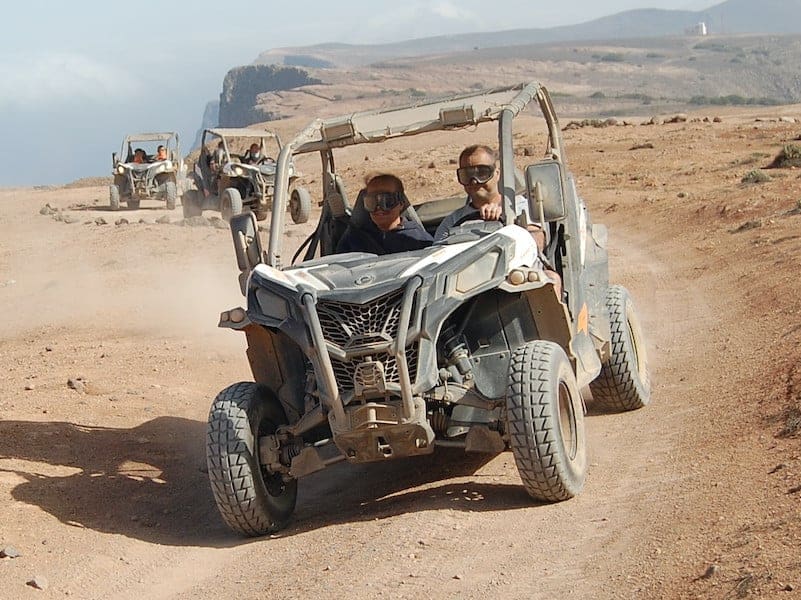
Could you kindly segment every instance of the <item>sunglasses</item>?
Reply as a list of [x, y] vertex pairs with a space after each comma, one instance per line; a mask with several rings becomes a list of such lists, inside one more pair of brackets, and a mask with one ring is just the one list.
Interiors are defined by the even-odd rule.
[[491, 179], [495, 173], [496, 167], [493, 165], [476, 165], [472, 166], [458, 168], [456, 172], [459, 183], [463, 185], [469, 185], [473, 179], [476, 183], [481, 184], [485, 183]]
[[400, 205], [404, 202], [404, 196], [402, 192], [377, 192], [364, 195], [364, 204], [365, 208], [370, 214], [377, 210], [388, 211]]

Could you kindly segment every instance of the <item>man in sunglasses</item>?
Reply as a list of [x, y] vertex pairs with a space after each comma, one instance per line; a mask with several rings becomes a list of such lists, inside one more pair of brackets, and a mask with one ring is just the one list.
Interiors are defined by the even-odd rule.
[[[456, 177], [467, 193], [468, 199], [466, 204], [446, 217], [438, 227], [434, 237], [435, 242], [446, 239], [450, 229], [458, 224], [473, 220], [495, 221], [501, 219], [503, 198], [499, 189], [500, 171], [498, 164], [498, 156], [495, 150], [485, 145], [472, 145], [464, 149], [459, 156], [459, 166]], [[537, 224], [532, 224], [528, 227], [540, 250], [544, 250], [545, 236]], [[524, 212], [528, 213], [528, 202], [524, 196], [515, 196], [515, 210], [517, 214]]]
[[390, 174], [379, 174], [367, 180], [364, 196], [364, 208], [369, 215], [369, 221], [359, 223], [357, 219], [352, 218], [351, 222], [336, 248], [336, 253], [353, 252], [366, 252], [381, 255], [421, 249], [430, 246], [434, 239], [415, 221], [405, 218], [402, 214], [410, 204], [404, 193], [403, 184], [399, 178]]
[[[473, 220], [495, 221], [501, 219], [503, 198], [499, 188], [500, 172], [497, 152], [491, 147], [484, 145], [472, 145], [464, 149], [459, 156], [459, 167], [457, 171], [457, 179], [463, 186], [468, 197], [467, 203], [446, 217], [438, 227], [434, 237], [435, 243], [447, 238], [451, 228], [458, 224]], [[553, 281], [558, 297], [562, 295], [561, 276], [548, 265], [543, 256], [546, 237], [540, 226], [529, 219], [527, 229], [532, 236], [546, 265], [545, 272]], [[515, 214], [528, 213], [528, 201], [524, 196], [516, 195], [515, 200]]]

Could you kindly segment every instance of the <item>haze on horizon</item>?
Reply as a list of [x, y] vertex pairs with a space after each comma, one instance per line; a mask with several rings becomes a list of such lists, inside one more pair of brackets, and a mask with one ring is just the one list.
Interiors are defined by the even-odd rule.
[[0, 32], [0, 126], [10, 142], [0, 173], [0, 187], [10, 187], [66, 183], [84, 177], [109, 175], [112, 155], [126, 134], [146, 131], [177, 130], [180, 134], [185, 152], [191, 144], [207, 103], [219, 96], [224, 76], [231, 67], [251, 63], [259, 53], [272, 48], [334, 42], [357, 44], [392, 42], [428, 36], [574, 24], [636, 8], [702, 10], [722, 0], [607, 0], [602, 7], [592, 0], [568, 0], [540, 7], [528, 0], [496, 0], [488, 11], [486, 2], [475, 0], [414, 0], [401, 4], [363, 0], [344, 0], [335, 4], [316, 1], [303, 5], [303, 21], [297, 4], [240, 3], [235, 10], [220, 8], [219, 3], [201, 0], [135, 7], [92, 0], [66, 4], [32, 0], [7, 6]]

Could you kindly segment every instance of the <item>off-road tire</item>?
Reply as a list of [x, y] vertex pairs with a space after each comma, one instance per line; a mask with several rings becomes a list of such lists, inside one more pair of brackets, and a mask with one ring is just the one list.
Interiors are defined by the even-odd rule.
[[305, 223], [310, 219], [312, 204], [310, 193], [304, 187], [297, 187], [292, 190], [289, 205], [291, 218], [295, 224], [301, 224]]
[[202, 214], [202, 210], [200, 206], [199, 192], [197, 190], [191, 189], [184, 192], [182, 196], [182, 209], [184, 219], [200, 216]]
[[570, 362], [561, 347], [551, 342], [538, 340], [529, 342], [515, 350], [510, 361], [506, 402], [507, 411], [506, 418], [511, 447], [520, 476], [527, 493], [536, 500], [551, 502], [566, 500], [578, 494], [583, 488], [587, 466], [583, 403]]
[[230, 187], [224, 189], [222, 194], [220, 208], [221, 206], [221, 216], [224, 221], [229, 222], [232, 216], [243, 213], [243, 204], [241, 195], [238, 189]]
[[110, 209], [115, 211], [120, 209], [120, 188], [115, 184], [109, 185], [109, 193]]
[[593, 400], [605, 408], [623, 411], [634, 410], [644, 407], [650, 402], [651, 384], [648, 372], [645, 343], [633, 303], [628, 292], [623, 286], [615, 285], [608, 287], [606, 305], [610, 319], [611, 336], [610, 345], [610, 358], [602, 367], [601, 373], [590, 385]]
[[258, 462], [259, 435], [272, 434], [280, 424], [286, 424], [286, 416], [277, 398], [267, 387], [251, 382], [238, 382], [221, 391], [214, 400], [208, 418], [206, 451], [209, 480], [218, 509], [223, 519], [231, 529], [248, 536], [258, 536], [279, 530], [286, 525], [295, 507], [297, 495], [297, 480], [285, 482], [280, 475], [269, 471]]
[[132, 210], [138, 210], [140, 206], [140, 199], [138, 198], [128, 198], [126, 201], [127, 207]]
[[165, 184], [165, 192], [166, 208], [169, 210], [173, 210], [176, 208], [177, 198], [177, 187], [175, 181], [166, 181]]

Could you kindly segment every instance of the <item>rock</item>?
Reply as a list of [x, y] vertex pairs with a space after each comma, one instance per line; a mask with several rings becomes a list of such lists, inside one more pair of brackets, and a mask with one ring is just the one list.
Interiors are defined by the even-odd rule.
[[706, 123], [710, 123], [711, 121], [712, 120], [708, 117], [704, 117], [702, 121], [702, 122]]
[[427, 168], [430, 169], [435, 169], [436, 167], [436, 165], [434, 161], [432, 161], [428, 163]]
[[214, 228], [227, 230], [230, 228], [228, 223], [226, 223], [223, 219], [214, 217], [212, 221], [210, 221]]
[[95, 222], [96, 225], [107, 225], [108, 223], [104, 217], [97, 217], [94, 222]]
[[59, 222], [63, 222], [64, 218], [62, 214], [63, 213], [57, 212], [52, 215], [52, 217], [55, 221]]
[[619, 122], [616, 118], [612, 117], [608, 118], [604, 121], [604, 126], [610, 127], [611, 126], [616, 126], [620, 123]]
[[171, 223], [170, 218], [168, 215], [164, 215], [164, 216], [157, 218], [155, 222], [158, 224], [169, 224]]
[[653, 143], [647, 142], [646, 143], [638, 144], [633, 146], [628, 150], [632, 151], [644, 149], [654, 149], [654, 147]]
[[16, 550], [13, 546], [7, 546], [0, 550], [0, 558], [9, 558], [13, 559], [22, 556], [20, 552]]
[[462, 575], [460, 574], [454, 574], [452, 578], [456, 580], [460, 580], [462, 579]]
[[46, 346], [45, 349], [46, 352], [51, 352], [53, 351], [53, 347], [51, 346]]
[[705, 572], [701, 577], [703, 579], [709, 579], [713, 577], [718, 574], [720, 570], [719, 566], [715, 564], [710, 564]]
[[39, 214], [49, 216], [57, 213], [58, 212], [56, 208], [52, 207], [49, 203], [47, 203], [40, 209]]
[[45, 591], [48, 587], [48, 581], [44, 576], [37, 575], [32, 579], [26, 582], [27, 585], [36, 589]]
[[208, 219], [204, 217], [199, 215], [183, 219], [183, 221], [181, 221], [181, 225], [185, 226], [194, 227], [203, 227], [208, 226], [211, 224]]
[[79, 222], [79, 219], [69, 214], [67, 214], [63, 216], [62, 221], [67, 224], [73, 224]]
[[128, 225], [129, 223], [128, 219], [124, 218], [117, 219], [115, 222], [115, 226], [117, 226]]
[[151, 224], [150, 222], [143, 218], [140, 218], [138, 222], [140, 224]]
[[733, 233], [737, 233], [754, 229], [762, 227], [762, 222], [759, 220], [753, 220], [744, 223], [734, 230], [733, 229]]
[[784, 123], [791, 123], [793, 124], [797, 122], [796, 118], [783, 116], [779, 118], [779, 122]]
[[688, 116], [687, 115], [683, 113], [679, 113], [670, 118], [666, 120], [665, 119], [665, 123], [682, 123], [687, 122], [688, 118]]
[[86, 387], [84, 382], [79, 377], [74, 379], [68, 379], [67, 384], [68, 387], [80, 393], [86, 393]]
[[527, 157], [534, 156], [536, 155], [536, 150], [530, 146], [526, 146], [523, 150], [523, 155]]
[[35, 390], [35, 386], [32, 384], [27, 384], [24, 388], [25, 391], [31, 391]]
[[795, 586], [791, 584], [788, 584], [784, 586], [783, 591], [786, 591], [791, 592], [795, 590]]
[[712, 119], [714, 123], [720, 123], [722, 122], [722, 118], [718, 116], [716, 116]]

